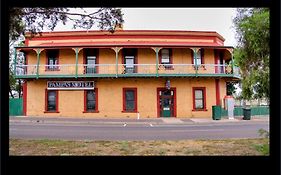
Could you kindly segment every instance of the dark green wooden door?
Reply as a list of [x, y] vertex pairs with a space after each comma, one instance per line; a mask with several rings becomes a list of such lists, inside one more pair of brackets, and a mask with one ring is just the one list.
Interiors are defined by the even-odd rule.
[[173, 117], [174, 111], [174, 99], [173, 95], [174, 95], [172, 90], [166, 90], [164, 91], [160, 91], [160, 104], [159, 102], [160, 106], [160, 116], [163, 117]]

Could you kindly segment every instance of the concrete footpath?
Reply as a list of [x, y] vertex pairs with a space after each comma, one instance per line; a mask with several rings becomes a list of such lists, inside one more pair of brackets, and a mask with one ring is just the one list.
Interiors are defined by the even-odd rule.
[[25, 122], [38, 123], [68, 123], [91, 124], [148, 124], [146, 123], [163, 125], [167, 124], [180, 125], [184, 125], [209, 124], [232, 123], [248, 123], [265, 122], [269, 122], [269, 118], [268, 116], [258, 117], [254, 117], [256, 116], [251, 117], [251, 120], [245, 120], [241, 119], [244, 117], [235, 117], [234, 119], [222, 118], [220, 119], [222, 120], [212, 120], [212, 118], [147, 118], [143, 119], [143, 118], [138, 119], [126, 118], [80, 118], [58, 117], [41, 117], [21, 116], [10, 116], [10, 122], [15, 123]]

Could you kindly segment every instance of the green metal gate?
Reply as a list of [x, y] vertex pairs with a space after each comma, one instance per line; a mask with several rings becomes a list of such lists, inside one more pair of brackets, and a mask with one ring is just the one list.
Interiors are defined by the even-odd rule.
[[9, 115], [12, 116], [18, 116], [23, 115], [23, 99], [21, 98], [10, 98], [9, 101]]

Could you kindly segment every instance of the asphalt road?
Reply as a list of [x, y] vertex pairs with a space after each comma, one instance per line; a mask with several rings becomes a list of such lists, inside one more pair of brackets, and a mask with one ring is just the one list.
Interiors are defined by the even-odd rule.
[[9, 132], [10, 138], [33, 139], [54, 139], [77, 140], [170, 140], [193, 139], [214, 139], [237, 138], [256, 138], [260, 137], [258, 131], [261, 128], [269, 130], [269, 123], [265, 121], [261, 121], [257, 122], [246, 122], [224, 123], [216, 123], [192, 124], [188, 123], [176, 124], [164, 124], [147, 122], [137, 123], [94, 123], [60, 123], [20, 122], [10, 122]]

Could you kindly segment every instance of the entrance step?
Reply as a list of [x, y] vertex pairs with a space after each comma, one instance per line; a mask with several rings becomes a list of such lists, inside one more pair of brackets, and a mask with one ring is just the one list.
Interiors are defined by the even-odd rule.
[[162, 118], [162, 121], [165, 123], [183, 123], [183, 121], [179, 119], [173, 118]]

